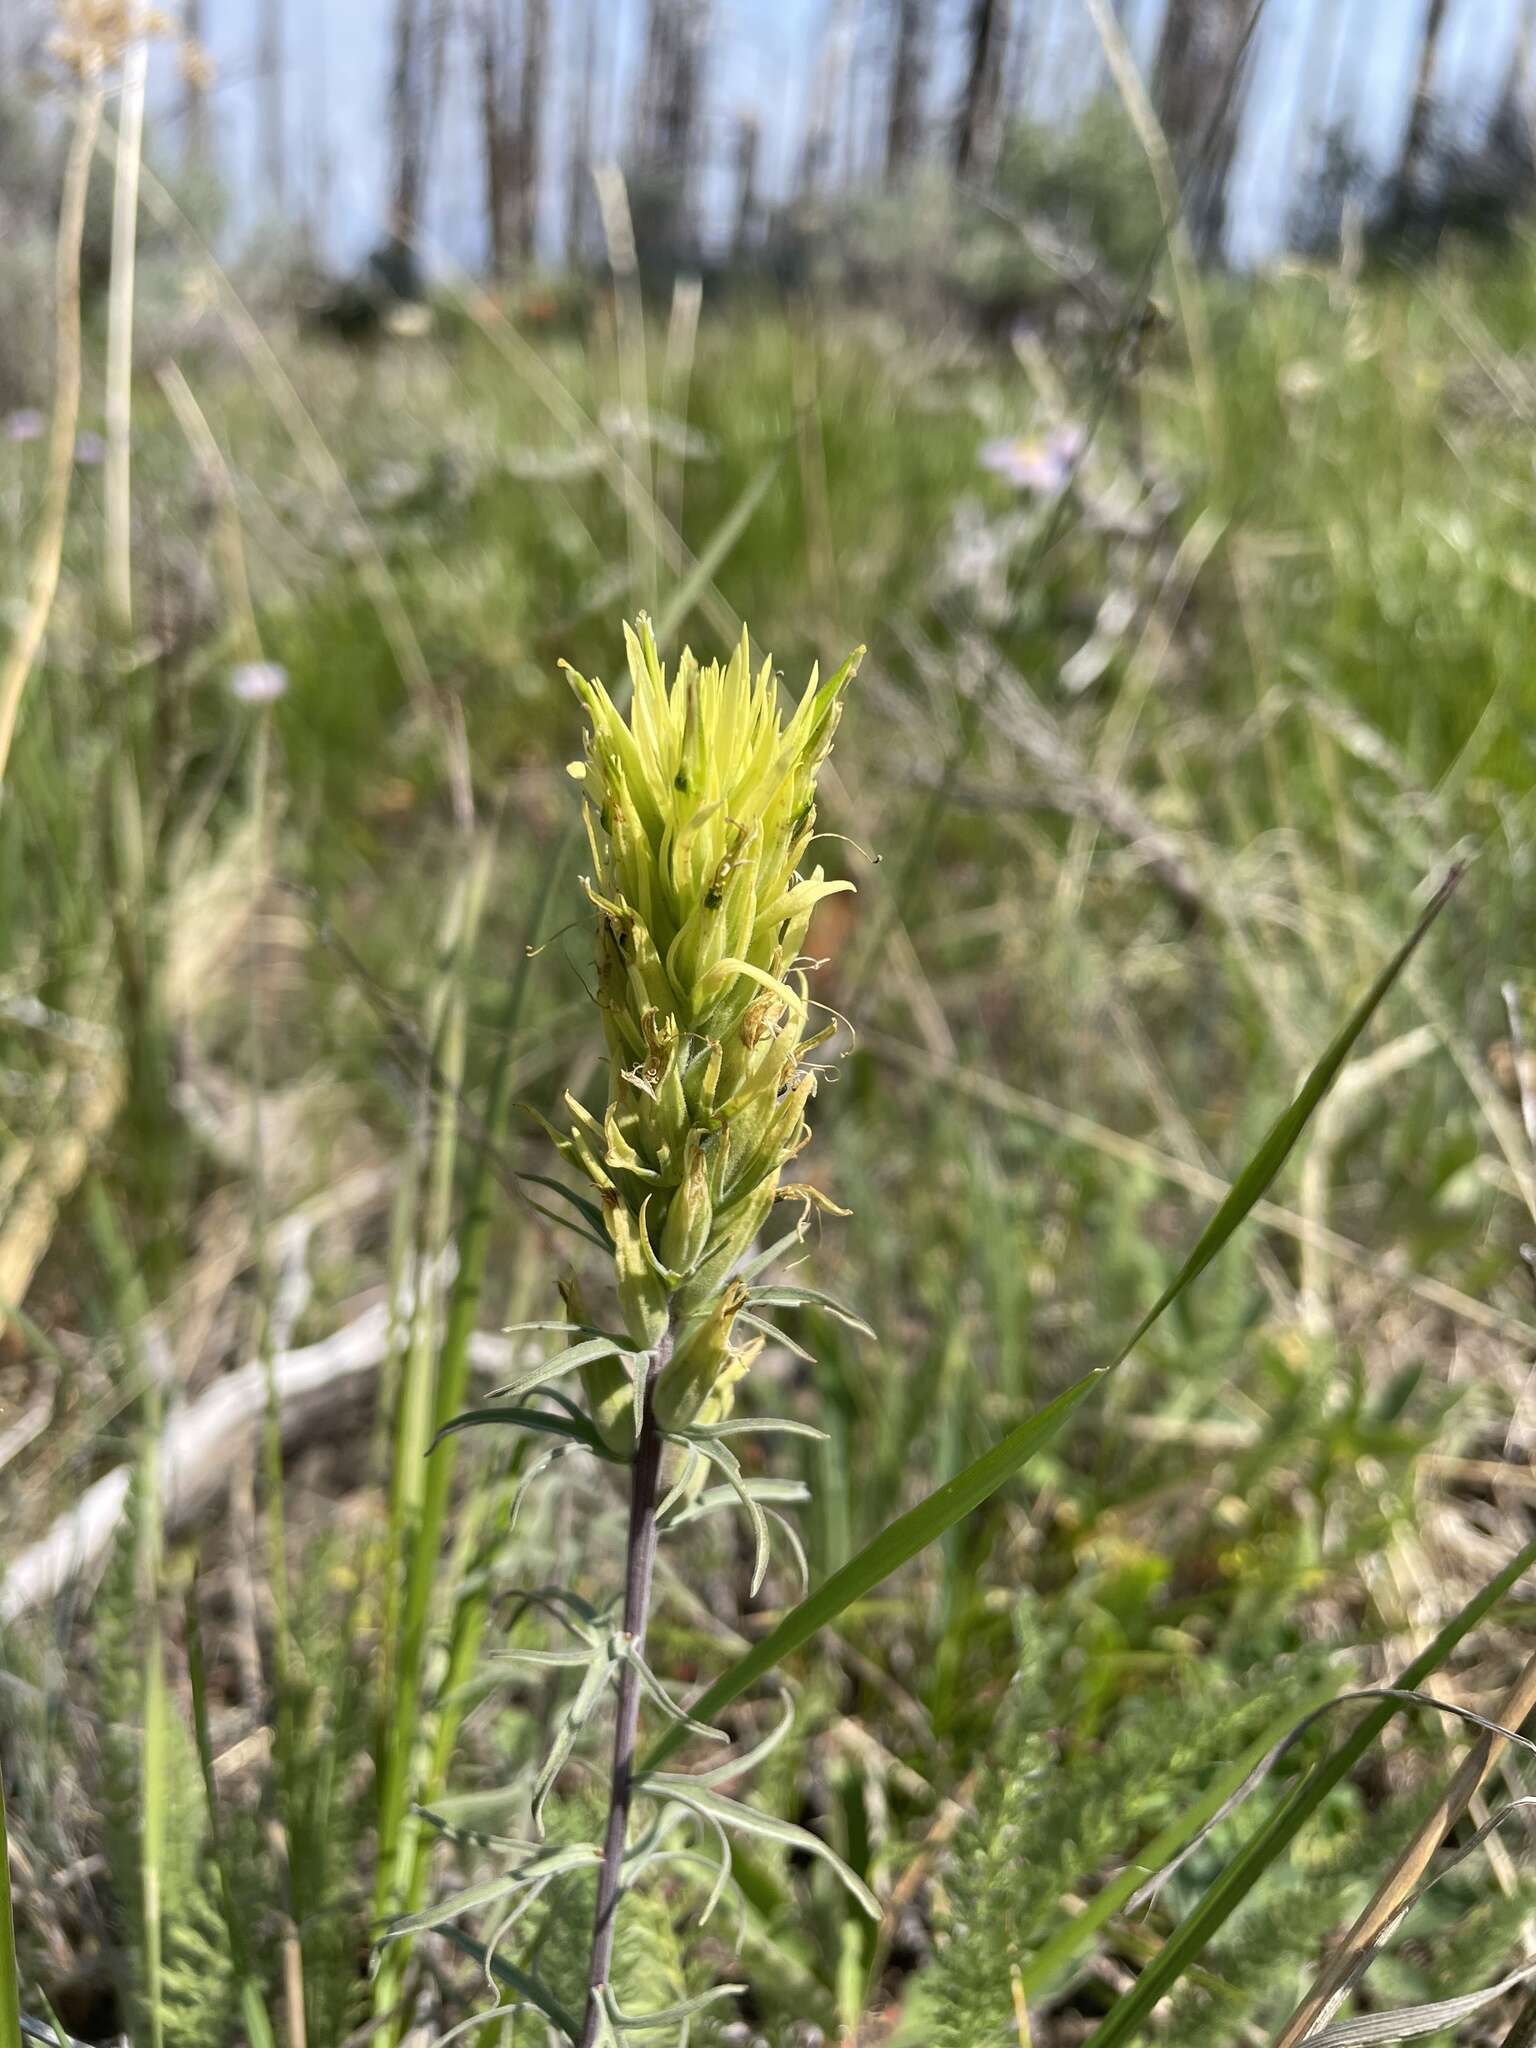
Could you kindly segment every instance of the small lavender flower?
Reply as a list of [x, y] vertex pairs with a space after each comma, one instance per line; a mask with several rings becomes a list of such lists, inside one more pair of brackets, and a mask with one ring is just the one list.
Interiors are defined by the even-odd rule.
[[4, 437], [9, 443], [22, 444], [41, 439], [46, 429], [46, 417], [39, 409], [28, 407], [14, 410], [5, 418]]
[[1043, 437], [1009, 437], [984, 443], [979, 456], [980, 465], [1019, 488], [1043, 497], [1059, 496], [1070, 484], [1086, 443], [1083, 430], [1072, 422], [1058, 426]]
[[79, 466], [96, 467], [102, 465], [107, 453], [106, 443], [101, 435], [91, 431], [84, 431], [77, 436], [74, 451], [74, 460]]

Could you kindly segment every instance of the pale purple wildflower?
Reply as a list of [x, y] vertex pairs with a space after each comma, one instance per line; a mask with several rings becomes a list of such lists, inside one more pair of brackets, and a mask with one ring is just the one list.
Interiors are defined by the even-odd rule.
[[289, 678], [286, 668], [276, 662], [259, 661], [238, 664], [230, 674], [230, 691], [239, 702], [252, 706], [265, 706], [277, 701], [287, 692]]
[[1070, 423], [1056, 427], [1043, 437], [1013, 437], [985, 442], [979, 457], [982, 466], [1019, 488], [1046, 497], [1058, 496], [1068, 487], [1086, 444], [1082, 428]]
[[46, 418], [42, 411], [28, 407], [12, 411], [5, 420], [4, 435], [8, 442], [20, 444], [40, 439], [46, 430]]
[[105, 459], [107, 452], [106, 442], [101, 435], [90, 431], [79, 433], [75, 444], [74, 459], [77, 464], [87, 467], [98, 467]]

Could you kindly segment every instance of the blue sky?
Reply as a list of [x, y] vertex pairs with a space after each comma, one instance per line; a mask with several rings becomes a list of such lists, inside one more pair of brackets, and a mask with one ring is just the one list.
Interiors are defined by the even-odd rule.
[[[1295, 165], [1305, 157], [1309, 129], [1297, 119], [1303, 80], [1328, 81], [1321, 97], [1373, 160], [1389, 162], [1406, 120], [1415, 54], [1427, 0], [1268, 0], [1258, 42], [1248, 124], [1234, 177], [1233, 252], [1241, 261], [1260, 261], [1279, 244]], [[385, 188], [385, 125], [391, 0], [286, 0], [285, 90], [288, 155], [298, 196], [313, 209], [328, 188], [324, 239], [339, 260], [354, 259], [379, 232]], [[719, 138], [739, 111], [756, 111], [764, 127], [763, 177], [769, 192], [785, 189], [798, 151], [815, 59], [830, 9], [858, 0], [716, 0], [710, 55], [710, 105]], [[203, 0], [208, 36], [221, 76], [214, 103], [220, 156], [230, 176], [239, 224], [247, 230], [261, 219], [264, 203], [257, 157], [254, 10], [247, 0]], [[429, 207], [428, 237], [456, 260], [473, 266], [482, 253], [483, 235], [478, 140], [470, 79], [462, 69], [450, 82]], [[1509, 61], [1520, 0], [1450, 0], [1440, 88], [1474, 119], [1497, 89]], [[1060, 116], [1101, 86], [1102, 72], [1092, 25], [1079, 0], [1032, 0], [1039, 29], [1030, 67], [1032, 108]], [[599, 120], [611, 145], [621, 134], [643, 9], [640, 0], [597, 0], [607, 20], [600, 74]], [[578, 8], [556, 2], [549, 135], [559, 137], [574, 84]], [[1164, 0], [1129, 0], [1125, 18], [1134, 44], [1144, 55], [1154, 47]], [[557, 181], [549, 191], [546, 231], [554, 247], [563, 206]], [[941, 21], [961, 20], [968, 0], [939, 0]], [[940, 102], [954, 72], [941, 55], [933, 83]]]

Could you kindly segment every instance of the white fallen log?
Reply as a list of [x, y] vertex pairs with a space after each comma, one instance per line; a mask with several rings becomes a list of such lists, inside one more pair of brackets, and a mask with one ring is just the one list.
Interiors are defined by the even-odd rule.
[[[236, 1459], [256, 1443], [267, 1405], [267, 1368], [257, 1359], [216, 1380], [201, 1396], [167, 1418], [159, 1447], [158, 1480], [165, 1530], [172, 1536], [188, 1527], [218, 1499]], [[331, 1335], [313, 1344], [278, 1353], [272, 1361], [280, 1431], [285, 1444], [305, 1440], [364, 1397], [388, 1354], [398, 1317], [382, 1299]], [[131, 1469], [122, 1465], [93, 1483], [42, 1537], [22, 1551], [0, 1577], [0, 1625], [9, 1625], [59, 1596], [78, 1579], [89, 1576], [104, 1561], [126, 1507]], [[505, 1338], [477, 1332], [471, 1340], [470, 1363], [475, 1372], [504, 1377], [519, 1355]]]

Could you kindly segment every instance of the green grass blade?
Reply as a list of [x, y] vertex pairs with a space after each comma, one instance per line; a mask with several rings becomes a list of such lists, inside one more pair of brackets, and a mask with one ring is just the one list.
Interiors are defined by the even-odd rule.
[[[1385, 966], [1238, 1177], [1176, 1275], [1112, 1359], [1088, 1373], [893, 1523], [795, 1608], [707, 1689], [689, 1710], [696, 1719], [709, 1721], [853, 1604], [985, 1501], [1053, 1437], [1078, 1406], [1126, 1360], [1149, 1330], [1210, 1263], [1268, 1189], [1365, 1028], [1456, 886], [1461, 870], [1451, 870], [1409, 936]], [[674, 1727], [663, 1734], [645, 1761], [645, 1770], [655, 1769], [681, 1745], [683, 1733]]]
[[2, 1782], [0, 1782], [0, 2048], [21, 2048], [22, 2041], [19, 1984], [9, 1872], [8, 1830], [6, 1823]]
[[[535, 895], [527, 946], [514, 971], [500, 1023], [501, 1040], [475, 1158], [469, 1200], [458, 1234], [459, 1270], [450, 1298], [435, 1375], [429, 1441], [442, 1437], [463, 1407], [469, 1376], [469, 1353], [486, 1279], [497, 1182], [497, 1161], [511, 1114], [514, 1078], [513, 1044], [529, 989], [531, 951], [546, 924], [554, 886], [575, 843], [569, 828], [550, 857]], [[431, 1799], [436, 1784], [410, 1785], [410, 1758], [422, 1731], [421, 1678], [434, 1595], [443, 1596], [439, 1556], [454, 1468], [454, 1446], [450, 1441], [426, 1461], [418, 1523], [407, 1564], [392, 1740], [395, 1774], [390, 1787], [390, 1806], [380, 1808], [387, 1838], [382, 1840], [375, 1906], [381, 1915], [419, 1902], [426, 1866], [423, 1842], [407, 1811], [411, 1794]], [[398, 1943], [383, 1957], [375, 1981], [374, 2013], [389, 2012], [396, 2003], [408, 1956], [407, 1945]], [[451, 1750], [458, 1715], [447, 1702], [437, 1702], [438, 1727], [429, 1734], [429, 1757], [443, 1760]], [[478, 1642], [478, 1623], [470, 1618], [471, 1640]]]
[[684, 623], [746, 527], [778, 473], [783, 456], [775, 456], [763, 464], [709, 540], [685, 577], [659, 610], [654, 632], [659, 643], [665, 645], [672, 634]]
[[[1114, 2007], [1091, 2037], [1092, 2048], [1109, 2048], [1132, 2039], [1155, 2005], [1190, 1968], [1235, 1909], [1334, 1788], [1355, 1766], [1406, 1701], [1387, 1699], [1371, 1710], [1340, 1748], [1315, 1769], [1243, 1849]], [[1443, 1664], [1467, 1635], [1536, 1562], [1535, 1538], [1441, 1629], [1429, 1646], [1405, 1670], [1396, 1684], [1404, 1692], [1416, 1689]]]

